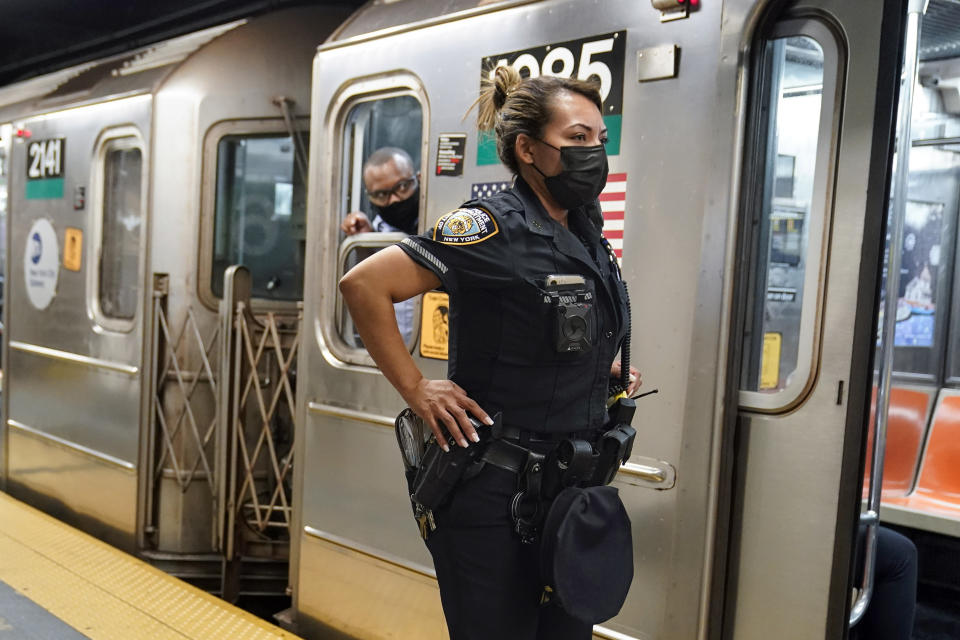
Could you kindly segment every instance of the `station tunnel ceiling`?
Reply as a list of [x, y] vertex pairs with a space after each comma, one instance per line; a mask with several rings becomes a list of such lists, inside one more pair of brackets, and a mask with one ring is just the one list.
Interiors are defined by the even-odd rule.
[[[345, 5], [357, 8], [366, 0], [157, 0], [153, 2], [122, 0], [0, 0], [0, 86], [73, 65], [147, 45], [168, 38], [243, 17], [248, 17], [293, 5]], [[921, 36], [920, 54], [921, 60], [933, 60], [960, 56], [960, 0], [931, 0]]]
[[158, 41], [236, 19], [253, 16], [286, 7], [300, 5], [333, 5], [359, 7], [365, 0], [158, 0], [151, 2], [139, 0], [0, 0], [0, 86], [60, 69], [65, 67], [148, 45]]

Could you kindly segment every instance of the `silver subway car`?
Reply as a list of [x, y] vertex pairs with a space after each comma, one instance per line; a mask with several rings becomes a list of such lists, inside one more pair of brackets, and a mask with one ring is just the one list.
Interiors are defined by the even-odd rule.
[[[640, 401], [634, 455], [615, 480], [633, 521], [636, 578], [621, 614], [594, 631], [598, 639], [843, 638], [850, 611], [875, 332], [905, 0], [793, 0], [373, 0], [350, 16], [335, 8], [301, 8], [234, 23], [0, 89], [0, 213], [7, 214], [0, 477], [6, 490], [226, 596], [291, 591], [296, 628], [304, 637], [445, 638], [435, 575], [411, 514], [392, 426], [402, 402], [367, 355], [336, 289], [338, 278], [362, 257], [403, 238], [396, 234], [341, 234], [344, 215], [368, 206], [360, 169], [367, 154], [384, 145], [404, 148], [422, 173], [420, 230], [466, 200], [503, 189], [511, 179], [471, 110], [485, 72], [509, 64], [524, 72], [597, 78], [604, 98], [611, 175], [601, 198], [606, 235], [620, 256], [633, 303], [632, 361], [659, 393]], [[412, 302], [407, 345], [426, 376], [446, 376], [448, 300], [437, 290]]]
[[[296, 354], [297, 319], [302, 292], [310, 70], [314, 49], [347, 15], [342, 8], [297, 8], [235, 22], [0, 89], [0, 117], [9, 213], [7, 276], [17, 283], [6, 291], [5, 307], [2, 466], [5, 489], [128, 550], [226, 593], [285, 591], [290, 485], [285, 469], [293, 436], [290, 361]], [[229, 306], [227, 322], [221, 327], [219, 306]], [[234, 322], [237, 308], [250, 323]]]
[[[406, 148], [422, 172], [420, 230], [464, 201], [503, 188], [511, 178], [470, 111], [484, 74], [499, 64], [515, 65], [522, 73], [594, 77], [602, 83], [611, 179], [601, 197], [608, 237], [620, 252], [633, 303], [632, 361], [644, 372], [644, 384], [660, 394], [640, 401], [634, 457], [615, 480], [634, 523], [636, 578], [621, 614], [594, 632], [600, 638], [840, 638], [847, 626], [867, 406], [875, 297], [905, 6], [898, 2], [871, 2], [871, 10], [838, 0], [767, 2], [506, 1], [394, 2], [376, 0], [359, 11], [318, 51], [314, 66], [304, 329], [298, 384], [300, 421], [295, 484], [293, 558], [294, 607], [307, 634], [337, 627], [353, 637], [443, 638], [445, 631], [430, 560], [411, 517], [391, 424], [402, 402], [364, 351], [336, 290], [337, 279], [364, 254], [398, 240], [386, 234], [342, 237], [340, 219], [365, 203], [359, 172], [365, 154], [386, 145]], [[420, 299], [408, 346], [426, 376], [445, 376], [447, 300], [441, 291]]]

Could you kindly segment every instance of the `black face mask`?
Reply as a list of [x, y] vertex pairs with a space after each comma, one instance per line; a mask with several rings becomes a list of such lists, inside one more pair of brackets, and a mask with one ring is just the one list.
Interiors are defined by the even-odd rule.
[[415, 235], [417, 231], [420, 195], [419, 184], [414, 192], [408, 198], [383, 207], [378, 206], [371, 203], [372, 208], [387, 223], [411, 235]]
[[560, 157], [563, 170], [555, 176], [547, 176], [534, 164], [534, 168], [543, 176], [546, 188], [559, 205], [567, 209], [574, 209], [596, 200], [606, 183], [608, 172], [607, 156], [604, 145], [590, 146], [566, 146], [559, 148], [540, 140], [544, 144], [560, 151]]

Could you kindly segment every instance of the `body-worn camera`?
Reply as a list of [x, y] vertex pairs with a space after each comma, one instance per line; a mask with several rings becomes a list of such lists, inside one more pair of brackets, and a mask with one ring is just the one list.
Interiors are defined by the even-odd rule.
[[554, 319], [553, 334], [556, 351], [561, 353], [572, 352], [586, 352], [594, 346], [596, 339], [595, 301], [594, 294], [583, 277], [579, 275], [548, 275], [543, 282], [543, 289], [552, 308]]

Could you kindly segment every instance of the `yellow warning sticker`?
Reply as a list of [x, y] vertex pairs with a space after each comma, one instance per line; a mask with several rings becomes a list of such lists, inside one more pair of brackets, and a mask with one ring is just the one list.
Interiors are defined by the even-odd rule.
[[770, 389], [775, 389], [779, 386], [780, 361], [782, 346], [782, 334], [775, 332], [764, 333], [760, 381], [759, 387], [761, 390]]
[[420, 352], [421, 356], [436, 359], [447, 360], [449, 351], [448, 347], [449, 327], [449, 299], [448, 294], [432, 291], [424, 294], [422, 303]]
[[83, 233], [81, 229], [67, 227], [65, 231], [64, 250], [63, 264], [66, 269], [73, 271], [80, 271], [82, 264]]

